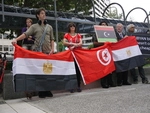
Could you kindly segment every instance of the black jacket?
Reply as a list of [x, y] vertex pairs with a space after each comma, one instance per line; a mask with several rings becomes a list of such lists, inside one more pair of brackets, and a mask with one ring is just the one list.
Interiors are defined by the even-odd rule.
[[[121, 40], [123, 38], [121, 37], [120, 37], [119, 33], [116, 31], [115, 31], [117, 39], [117, 41]], [[126, 35], [122, 33], [123, 37]]]

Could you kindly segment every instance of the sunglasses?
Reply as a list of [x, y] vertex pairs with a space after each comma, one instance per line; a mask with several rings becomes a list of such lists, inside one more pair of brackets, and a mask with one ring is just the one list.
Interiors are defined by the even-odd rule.
[[72, 26], [68, 26], [71, 27], [76, 27], [74, 25], [70, 25]]

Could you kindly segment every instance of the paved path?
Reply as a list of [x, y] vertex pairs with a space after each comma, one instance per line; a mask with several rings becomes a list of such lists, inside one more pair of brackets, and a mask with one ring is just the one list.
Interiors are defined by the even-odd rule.
[[106, 89], [99, 88], [87, 90], [83, 90], [83, 92], [79, 93], [76, 92], [71, 94], [70, 92], [60, 93], [54, 94], [54, 97], [50, 98], [51, 97], [42, 99], [34, 96], [32, 100], [28, 100], [25, 98], [9, 100], [5, 100], [0, 99], [0, 113], [150, 113], [150, 84], [144, 84], [140, 83], [138, 84], [134, 84], [130, 86], [125, 86], [117, 87]]

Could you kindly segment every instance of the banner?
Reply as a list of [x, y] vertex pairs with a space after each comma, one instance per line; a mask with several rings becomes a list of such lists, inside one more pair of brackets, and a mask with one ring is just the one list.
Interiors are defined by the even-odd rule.
[[135, 33], [132, 35], [136, 36], [136, 38], [138, 42], [138, 44], [143, 55], [150, 55], [150, 34], [142, 33]]

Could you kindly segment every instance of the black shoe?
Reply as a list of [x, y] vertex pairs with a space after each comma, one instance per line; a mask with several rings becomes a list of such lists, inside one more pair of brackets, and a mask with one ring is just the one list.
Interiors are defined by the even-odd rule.
[[79, 88], [77, 88], [77, 92], [82, 92], [82, 90], [79, 86]]
[[124, 82], [126, 83], [123, 83], [123, 85], [130, 85], [132, 84], [128, 82]]
[[46, 96], [39, 95], [39, 98], [45, 98]]
[[51, 91], [46, 91], [45, 94], [46, 97], [53, 97], [53, 95]]
[[133, 81], [133, 84], [138, 84], [138, 81]]
[[27, 100], [28, 99], [32, 99], [33, 93], [34, 92], [25, 92]]
[[122, 86], [122, 83], [118, 83], [117, 86]]
[[108, 86], [112, 87], [116, 87], [116, 85], [112, 84]]
[[150, 84], [150, 82], [147, 80], [145, 80], [141, 82], [144, 84]]
[[39, 99], [40, 98], [45, 98], [46, 96], [45, 97], [45, 92], [43, 91], [42, 91], [38, 92]]
[[109, 86], [107, 85], [103, 86], [101, 87], [103, 88], [109, 88]]
[[74, 93], [74, 89], [68, 90], [70, 91], [70, 93]]

